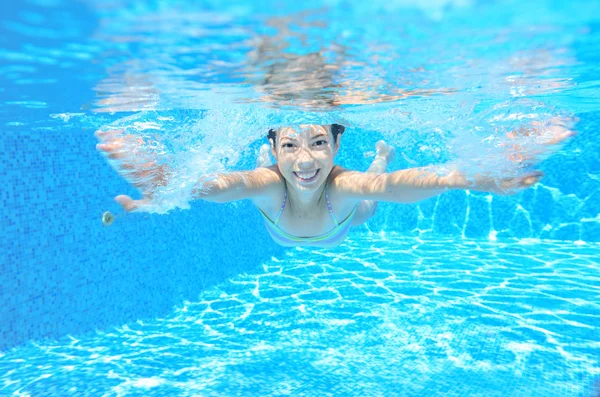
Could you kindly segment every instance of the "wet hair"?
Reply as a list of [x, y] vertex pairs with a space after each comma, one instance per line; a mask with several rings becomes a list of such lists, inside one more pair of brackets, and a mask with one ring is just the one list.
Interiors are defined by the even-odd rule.
[[[345, 130], [345, 127], [339, 124], [331, 124], [331, 131], [333, 136], [334, 142], [335, 144], [337, 141], [337, 136], [343, 134]], [[268, 133], [268, 140], [273, 141], [274, 145], [276, 141], [276, 130], [274, 129], [270, 129]]]

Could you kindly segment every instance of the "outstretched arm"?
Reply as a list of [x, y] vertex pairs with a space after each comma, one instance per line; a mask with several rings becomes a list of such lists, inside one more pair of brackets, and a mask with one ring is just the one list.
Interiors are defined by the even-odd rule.
[[281, 182], [281, 177], [279, 173], [275, 171], [275, 166], [264, 168], [259, 168], [248, 171], [234, 172], [222, 174], [210, 175], [201, 179], [192, 192], [194, 198], [201, 199], [212, 202], [223, 203], [246, 199], [259, 199], [273, 194], [273, 190], [279, 186]]
[[[278, 174], [272, 170], [265, 168], [259, 168], [254, 170], [211, 175], [203, 178], [198, 182], [192, 191], [192, 198], [218, 203], [226, 203], [239, 200], [250, 199], [257, 201], [262, 199], [267, 200], [274, 192], [274, 188], [280, 183]], [[127, 212], [139, 211], [143, 211], [144, 207], [152, 204], [153, 192], [146, 192], [142, 191], [143, 198], [135, 200], [128, 196], [124, 195], [120, 195], [114, 198]]]
[[403, 203], [414, 203], [443, 193], [450, 190], [472, 190], [488, 192], [504, 195], [514, 194], [520, 190], [527, 188], [538, 182], [543, 174], [537, 170], [518, 177], [497, 179], [481, 174], [476, 175], [472, 178], [468, 178], [463, 174], [457, 171], [453, 171], [442, 176], [430, 168], [413, 168], [382, 174], [377, 174], [349, 171], [343, 172], [334, 179], [333, 187], [349, 199], [358, 200], [370, 200]]
[[[97, 145], [97, 149], [102, 152], [111, 160], [116, 160], [113, 164], [119, 173], [129, 182], [141, 192], [143, 198], [135, 200], [126, 195], [120, 195], [114, 198], [127, 212], [147, 210], [151, 205], [158, 189], [169, 184], [173, 172], [165, 165], [160, 165], [154, 157], [143, 150], [144, 144], [143, 139], [129, 135], [123, 135], [121, 129], [111, 131], [97, 131], [96, 135], [102, 143]], [[192, 191], [192, 198], [221, 203], [252, 198], [256, 202], [268, 199], [281, 184], [281, 177], [274, 166], [247, 171], [208, 175], [197, 182]]]
[[[350, 171], [344, 171], [335, 176], [333, 183], [334, 188], [351, 200], [371, 200], [404, 203], [414, 203], [440, 194], [449, 190], [471, 190], [487, 192], [503, 195], [509, 195], [514, 194], [533, 185], [539, 181], [544, 174], [539, 171], [522, 172], [518, 176], [508, 177], [499, 177], [484, 173], [475, 174], [469, 177], [458, 170], [438, 172], [432, 167], [401, 170], [390, 173], [375, 174]], [[532, 127], [509, 133], [507, 137], [512, 140], [518, 135], [539, 137], [537, 150], [528, 152], [518, 144], [511, 145], [508, 155], [510, 160], [515, 163], [515, 169], [532, 164], [539, 160], [539, 156], [545, 154], [554, 146], [562, 142], [576, 133], [569, 126], [573, 119], [553, 118], [545, 124], [533, 122]]]

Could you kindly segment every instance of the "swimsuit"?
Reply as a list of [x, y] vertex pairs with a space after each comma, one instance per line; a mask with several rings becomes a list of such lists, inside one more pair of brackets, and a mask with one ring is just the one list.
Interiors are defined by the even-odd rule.
[[350, 228], [352, 219], [356, 211], [356, 206], [345, 220], [339, 223], [333, 212], [332, 208], [330, 204], [327, 192], [325, 194], [328, 208], [332, 218], [336, 226], [330, 231], [318, 236], [312, 237], [300, 237], [294, 236], [284, 231], [278, 227], [278, 221], [284, 209], [287, 199], [287, 189], [286, 189], [283, 202], [275, 221], [271, 221], [265, 213], [259, 207], [259, 210], [263, 216], [267, 230], [275, 242], [284, 246], [295, 246], [300, 245], [324, 247], [333, 247], [338, 245], [346, 236]]

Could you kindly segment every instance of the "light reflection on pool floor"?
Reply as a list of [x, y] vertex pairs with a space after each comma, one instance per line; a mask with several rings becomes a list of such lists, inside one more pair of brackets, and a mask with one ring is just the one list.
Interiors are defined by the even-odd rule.
[[356, 236], [337, 249], [314, 252], [298, 248], [265, 264], [254, 274], [241, 275], [203, 293], [197, 302], [186, 302], [166, 318], [140, 321], [105, 331], [22, 346], [0, 356], [0, 395], [20, 396], [487, 396], [592, 396], [592, 381], [600, 376], [600, 245], [540, 241], [496, 242], [442, 240], [426, 241], [402, 237]]

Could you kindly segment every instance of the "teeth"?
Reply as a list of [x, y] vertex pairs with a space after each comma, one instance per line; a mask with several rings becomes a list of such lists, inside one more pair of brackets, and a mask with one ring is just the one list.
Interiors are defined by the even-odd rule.
[[309, 179], [315, 176], [317, 172], [318, 171], [314, 171], [312, 172], [296, 172], [296, 174], [299, 178], [304, 179]]

